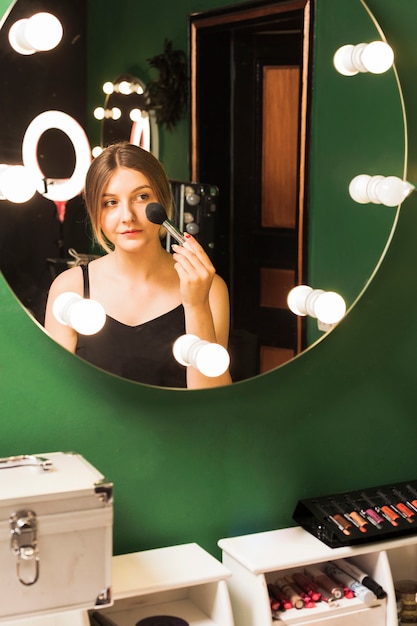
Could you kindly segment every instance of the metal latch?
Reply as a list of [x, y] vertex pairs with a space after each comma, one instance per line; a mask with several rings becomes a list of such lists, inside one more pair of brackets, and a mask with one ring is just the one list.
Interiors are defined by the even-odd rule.
[[30, 510], [20, 510], [10, 516], [11, 549], [17, 557], [16, 570], [18, 579], [24, 585], [28, 586], [33, 584], [38, 580], [39, 574], [39, 554], [37, 546], [37, 521], [36, 514]]

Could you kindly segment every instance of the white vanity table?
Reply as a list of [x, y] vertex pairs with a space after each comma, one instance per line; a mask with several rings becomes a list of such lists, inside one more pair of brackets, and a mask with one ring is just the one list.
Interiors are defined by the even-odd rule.
[[291, 624], [341, 626], [398, 626], [394, 581], [402, 579], [417, 579], [417, 536], [410, 536], [382, 542], [369, 543], [352, 547], [330, 548], [300, 527], [295, 527], [220, 540], [219, 545], [223, 553], [222, 561], [233, 575], [227, 580], [236, 626], [271, 626], [272, 620], [267, 584], [286, 574], [302, 570], [307, 564], [317, 564], [342, 558], [350, 559], [382, 586], [387, 593], [387, 599], [375, 601], [372, 605], [365, 605], [357, 599], [342, 599], [337, 607], [330, 608], [325, 602], [317, 603], [315, 609], [290, 609], [280, 614], [279, 624]]
[[[119, 626], [130, 626], [147, 617], [157, 615], [168, 615], [182, 618], [192, 626], [234, 626], [228, 590], [225, 579], [231, 575], [225, 566], [195, 543], [181, 545], [150, 550], [112, 557], [112, 587], [113, 605], [99, 610], [102, 614], [109, 617]], [[84, 610], [43, 615], [27, 619], [21, 619], [4, 622], [0, 621], [1, 626], [89, 626], [88, 612]]]

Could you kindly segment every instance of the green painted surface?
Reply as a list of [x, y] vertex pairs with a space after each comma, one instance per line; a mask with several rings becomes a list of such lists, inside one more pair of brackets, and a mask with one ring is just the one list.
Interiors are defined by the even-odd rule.
[[[119, 553], [194, 540], [216, 555], [219, 537], [292, 525], [292, 512], [299, 498], [415, 478], [417, 335], [417, 291], [414, 287], [417, 262], [417, 197], [413, 195], [403, 204], [392, 244], [373, 281], [346, 318], [327, 339], [277, 371], [229, 388], [201, 391], [171, 391], [155, 389], [120, 380], [99, 371], [58, 347], [31, 321], [1, 278], [0, 288], [0, 455], [68, 450], [78, 450], [115, 483], [115, 553]], [[409, 0], [374, 0], [372, 8], [395, 45], [398, 69], [403, 85], [410, 119], [417, 108], [415, 80], [417, 49], [414, 33], [417, 5]], [[416, 181], [417, 137], [414, 120], [410, 120], [409, 178]], [[343, 39], [350, 40], [351, 22], [345, 21]], [[115, 49], [115, 42], [103, 37], [103, 47]]]

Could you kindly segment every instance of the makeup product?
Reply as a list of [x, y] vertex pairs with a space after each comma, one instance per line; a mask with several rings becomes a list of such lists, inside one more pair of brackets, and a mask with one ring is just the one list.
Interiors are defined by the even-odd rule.
[[306, 575], [314, 581], [318, 586], [323, 588], [331, 594], [337, 599], [344, 597], [343, 587], [330, 578], [318, 567], [313, 565], [309, 565], [305, 570]]
[[349, 513], [347, 513], [340, 503], [334, 499], [330, 499], [331, 504], [335, 508], [342, 514], [344, 518], [360, 530], [362, 526], [362, 520], [358, 521], [355, 515], [353, 516]]
[[289, 583], [283, 578], [278, 578], [275, 583], [281, 590], [290, 600], [294, 608], [299, 609], [304, 608], [305, 604], [303, 599]]
[[350, 497], [346, 496], [346, 501], [350, 506], [350, 516], [356, 520], [359, 530], [363, 533], [367, 533], [367, 528], [368, 520], [361, 515], [358, 510], [357, 504]]
[[403, 512], [390, 500], [386, 494], [384, 494], [381, 490], [377, 490], [377, 494], [386, 504], [393, 511], [398, 514], [396, 515], [406, 520], [407, 522], [412, 523], [413, 519], [409, 517]]
[[366, 587], [370, 589], [374, 593], [378, 599], [383, 599], [388, 595], [381, 586], [376, 581], [354, 564], [352, 562], [345, 559], [338, 559], [335, 563], [338, 567], [351, 576]]
[[402, 492], [395, 488], [392, 488], [392, 490], [393, 494], [397, 496], [400, 500], [400, 501], [397, 505], [398, 507], [403, 506], [404, 506], [409, 510], [412, 515], [416, 513], [417, 513], [417, 506], [414, 505]]
[[357, 502], [361, 515], [367, 519], [371, 524], [379, 530], [380, 530], [384, 527], [382, 525], [384, 521], [382, 517], [376, 513], [374, 509], [370, 508], [367, 504], [365, 500], [363, 502], [359, 500]]
[[305, 608], [314, 608], [315, 604], [310, 595], [303, 590], [294, 580], [293, 575], [285, 575], [284, 578], [287, 583], [294, 589], [294, 591], [300, 595], [304, 601]]
[[334, 515], [330, 515], [325, 508], [316, 501], [315, 504], [316, 508], [318, 509], [325, 519], [330, 521], [342, 532], [346, 535], [350, 535], [349, 527], [352, 525], [339, 514]]
[[303, 591], [309, 595], [314, 602], [319, 602], [321, 599], [321, 594], [314, 582], [310, 579], [304, 574], [300, 572], [295, 572], [292, 576], [294, 580]]
[[156, 202], [152, 202], [147, 205], [145, 210], [147, 218], [151, 223], [162, 225], [173, 238], [181, 245], [183, 245], [185, 241], [184, 234], [176, 228], [176, 227], [168, 218], [166, 212], [164, 208], [160, 203]]
[[366, 493], [362, 492], [361, 496], [373, 509], [377, 514], [381, 516], [393, 526], [398, 526], [398, 522], [395, 520], [399, 517], [395, 513], [390, 510], [385, 510], [385, 507], [379, 507]]
[[333, 563], [328, 562], [324, 566], [324, 570], [326, 574], [341, 584], [344, 585], [353, 591], [355, 596], [365, 603], [368, 604], [376, 600], [376, 595], [368, 588], [346, 573]]
[[417, 492], [412, 486], [408, 484], [406, 487], [407, 491], [415, 498], [412, 500], [411, 499], [411, 503], [416, 509], [417, 512]]
[[291, 601], [281, 590], [277, 585], [273, 583], [268, 583], [268, 590], [270, 595], [272, 594], [275, 599], [280, 602], [281, 610], [288, 610], [294, 607]]

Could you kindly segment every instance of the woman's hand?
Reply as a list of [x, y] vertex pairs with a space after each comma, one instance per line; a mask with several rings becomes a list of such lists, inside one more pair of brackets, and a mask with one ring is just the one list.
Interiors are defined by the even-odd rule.
[[175, 261], [175, 268], [178, 274], [180, 281], [180, 293], [184, 305], [195, 306], [208, 302], [209, 294], [214, 277], [216, 272], [208, 256], [199, 243], [191, 236], [191, 235], [186, 234], [185, 244], [182, 246], [175, 244], [172, 247], [174, 252], [173, 257]]

